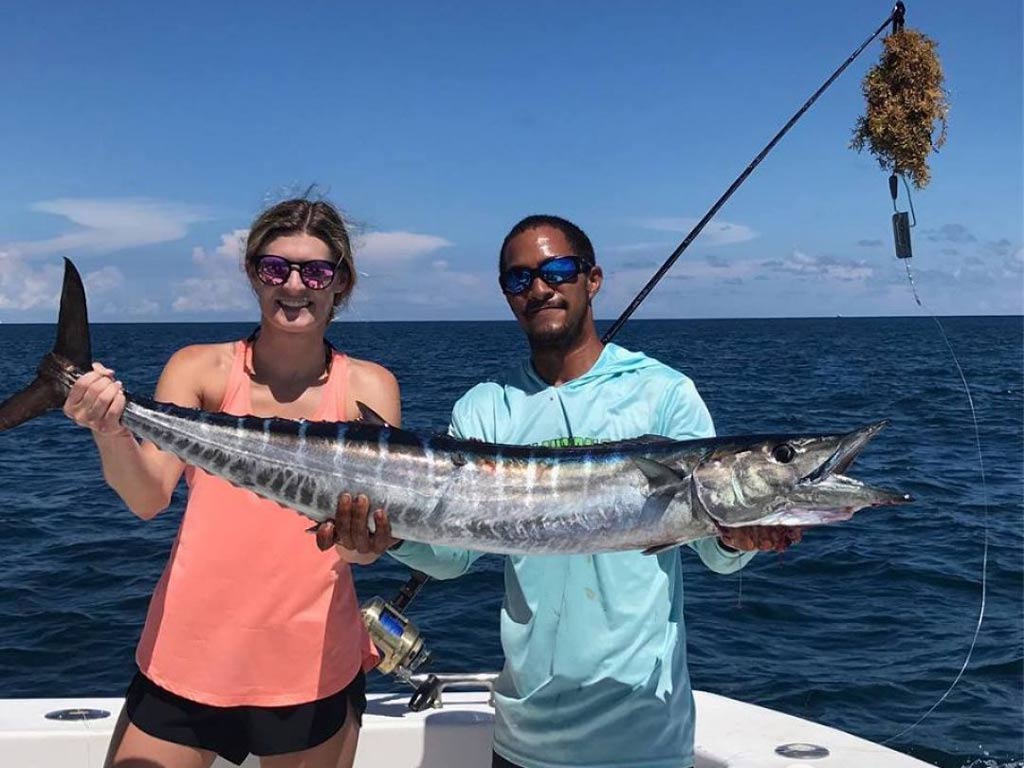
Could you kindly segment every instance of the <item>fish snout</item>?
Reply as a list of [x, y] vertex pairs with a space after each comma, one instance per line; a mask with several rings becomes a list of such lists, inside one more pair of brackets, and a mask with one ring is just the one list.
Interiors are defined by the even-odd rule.
[[881, 420], [838, 437], [838, 444], [831, 455], [821, 465], [799, 480], [798, 485], [803, 485], [817, 483], [831, 476], [843, 475], [868, 443], [881, 431], [890, 424], [890, 420]]

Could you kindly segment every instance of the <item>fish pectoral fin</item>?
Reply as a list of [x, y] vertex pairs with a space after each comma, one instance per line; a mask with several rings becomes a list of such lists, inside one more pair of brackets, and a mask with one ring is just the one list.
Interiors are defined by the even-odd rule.
[[650, 484], [652, 493], [662, 492], [670, 489], [674, 492], [680, 488], [683, 482], [689, 479], [689, 473], [681, 473], [669, 466], [653, 460], [642, 457], [634, 457], [633, 461], [647, 478]]
[[654, 555], [673, 548], [680, 546], [681, 542], [671, 542], [668, 543], [652, 546], [643, 550], [642, 555]]
[[391, 426], [386, 420], [370, 407], [361, 401], [357, 401], [356, 404], [360, 414], [358, 421], [376, 426], [386, 427]]
[[661, 520], [677, 495], [688, 487], [691, 474], [687, 471], [679, 471], [665, 464], [643, 457], [634, 457], [633, 461], [648, 479], [649, 489], [641, 512], [640, 523], [645, 526], [654, 525]]

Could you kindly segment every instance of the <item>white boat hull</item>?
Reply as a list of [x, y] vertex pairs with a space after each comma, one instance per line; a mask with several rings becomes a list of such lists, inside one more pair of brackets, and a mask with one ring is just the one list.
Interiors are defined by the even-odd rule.
[[[774, 711], [708, 693], [697, 692], [696, 768], [923, 768], [926, 763], [846, 733]], [[444, 708], [415, 713], [407, 709], [407, 694], [370, 694], [356, 761], [357, 768], [483, 768], [490, 765], [493, 714], [486, 692], [444, 693]], [[101, 768], [114, 724], [121, 707], [122, 699], [0, 699], [0, 766], [7, 768]], [[97, 720], [50, 720], [44, 716], [51, 711], [74, 708], [90, 708], [110, 711], [110, 717]], [[797, 757], [803, 744], [827, 748], [828, 756], [810, 759]], [[785, 744], [798, 745], [789, 757], [778, 754], [775, 749]], [[258, 760], [250, 756], [243, 768], [258, 768]], [[229, 768], [230, 763], [218, 760], [216, 768]]]

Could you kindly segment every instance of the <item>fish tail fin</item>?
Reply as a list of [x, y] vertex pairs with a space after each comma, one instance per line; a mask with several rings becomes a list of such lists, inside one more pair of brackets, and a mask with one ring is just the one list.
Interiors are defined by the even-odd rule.
[[52, 352], [82, 371], [92, 370], [92, 357], [85, 289], [80, 274], [72, 262], [65, 258], [65, 269], [60, 306], [56, 342]]
[[8, 430], [63, 404], [72, 383], [84, 372], [92, 368], [92, 358], [85, 292], [79, 272], [70, 260], [65, 259], [65, 271], [61, 297], [56, 341], [52, 350], [40, 361], [37, 376], [29, 385], [0, 404], [0, 431]]

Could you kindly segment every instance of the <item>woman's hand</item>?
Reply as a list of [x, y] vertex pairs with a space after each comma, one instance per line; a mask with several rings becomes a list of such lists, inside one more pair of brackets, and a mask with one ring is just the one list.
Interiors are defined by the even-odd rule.
[[344, 493], [339, 496], [335, 519], [320, 524], [316, 530], [317, 545], [322, 550], [328, 550], [332, 545], [337, 547], [342, 558], [348, 562], [366, 564], [373, 562], [385, 551], [400, 541], [391, 536], [389, 519], [384, 509], [380, 508], [373, 512], [374, 530], [369, 530], [370, 501], [367, 496], [361, 494], [353, 498], [349, 493]]
[[114, 378], [114, 371], [105, 367], [100, 363], [94, 362], [92, 371], [86, 373], [79, 378], [72, 387], [65, 401], [63, 412], [77, 424], [91, 430], [98, 436], [119, 436], [131, 434], [121, 423], [121, 417], [124, 411], [126, 402], [122, 384]]

